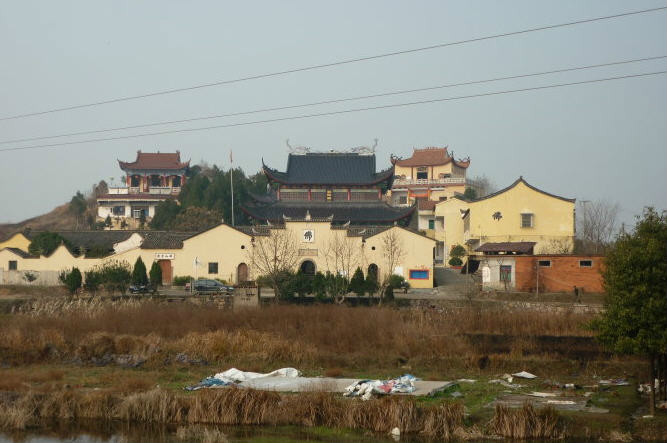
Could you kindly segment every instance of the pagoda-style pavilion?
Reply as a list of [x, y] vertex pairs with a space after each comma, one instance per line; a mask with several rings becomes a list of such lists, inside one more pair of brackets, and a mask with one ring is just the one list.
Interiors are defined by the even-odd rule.
[[103, 219], [109, 216], [113, 218], [124, 219], [130, 218], [139, 219], [143, 217], [147, 219], [152, 218], [159, 203], [180, 193], [181, 188], [185, 183], [189, 162], [182, 162], [180, 158], [180, 152], [170, 153], [147, 153], [138, 151], [135, 162], [125, 162], [118, 160], [119, 166], [125, 173], [125, 186], [115, 187], [109, 187], [108, 193], [98, 196], [98, 217]]
[[390, 187], [394, 174], [393, 167], [376, 173], [376, 159], [374, 153], [342, 153], [338, 152], [316, 153], [307, 152], [302, 154], [289, 153], [286, 172], [282, 172], [269, 167], [262, 162], [263, 170], [270, 182], [277, 185], [277, 190], [265, 196], [255, 196], [255, 201], [241, 208], [246, 214], [258, 222], [280, 223], [285, 220], [310, 219], [330, 220], [334, 223], [369, 224], [407, 224], [415, 206], [399, 208], [390, 206], [384, 201], [384, 196]]

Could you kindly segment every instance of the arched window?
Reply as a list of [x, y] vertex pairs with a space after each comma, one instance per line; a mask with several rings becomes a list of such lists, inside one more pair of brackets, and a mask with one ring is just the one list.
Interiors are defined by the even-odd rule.
[[314, 263], [310, 260], [306, 260], [301, 263], [300, 269], [300, 273], [301, 272], [306, 275], [314, 275], [316, 271], [316, 267]]
[[243, 283], [248, 281], [248, 268], [247, 264], [243, 263], [240, 263], [237, 268], [237, 284]]
[[378, 266], [374, 263], [373, 263], [368, 266], [367, 275], [371, 276], [371, 275], [375, 277], [373, 278], [377, 283], [378, 275]]

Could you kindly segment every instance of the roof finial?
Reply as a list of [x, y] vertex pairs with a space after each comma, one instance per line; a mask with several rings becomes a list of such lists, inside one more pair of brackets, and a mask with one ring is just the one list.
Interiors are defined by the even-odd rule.
[[311, 215], [309, 211], [310, 210], [307, 210], [305, 215], [305, 219], [306, 221], [310, 221], [311, 219]]

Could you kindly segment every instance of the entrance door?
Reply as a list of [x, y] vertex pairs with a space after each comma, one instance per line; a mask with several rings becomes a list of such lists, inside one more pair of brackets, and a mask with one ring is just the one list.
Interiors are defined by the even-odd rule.
[[248, 281], [248, 268], [247, 264], [243, 263], [240, 263], [237, 268], [237, 284], [240, 284], [245, 282]]
[[171, 260], [159, 260], [158, 262], [162, 272], [162, 285], [171, 285], [173, 276], [172, 275], [172, 269]]

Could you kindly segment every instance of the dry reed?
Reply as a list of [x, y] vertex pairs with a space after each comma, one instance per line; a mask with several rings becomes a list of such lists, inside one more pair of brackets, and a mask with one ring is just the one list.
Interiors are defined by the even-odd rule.
[[[320, 306], [274, 306], [257, 309], [226, 310], [186, 303], [173, 304], [148, 301], [65, 301], [57, 299], [39, 302], [15, 314], [6, 317], [0, 326], [0, 358], [19, 363], [80, 359], [83, 363], [107, 355], [132, 354], [147, 359], [160, 350], [175, 353], [186, 353], [212, 362], [236, 360], [246, 364], [261, 362], [267, 366], [280, 363], [331, 368], [357, 366], [361, 360], [366, 367], [393, 367], [399, 362], [437, 362], [447, 358], [468, 359], [471, 366], [480, 353], [495, 352], [472, 344], [466, 334], [496, 334], [512, 337], [515, 343], [511, 350], [516, 355], [537, 354], [549, 352], [544, 343], [538, 344], [534, 337], [546, 335], [561, 336], [590, 337], [591, 332], [582, 327], [591, 317], [584, 314], [559, 314], [494, 310], [482, 311], [471, 308], [442, 312], [371, 307]], [[595, 343], [585, 345], [597, 350]]]
[[496, 405], [495, 413], [490, 423], [490, 428], [493, 433], [501, 436], [520, 439], [539, 438], [561, 438], [564, 434], [563, 423], [557, 412], [553, 408], [548, 407], [537, 410], [530, 404], [526, 403], [522, 408], [514, 409], [501, 405]]
[[231, 388], [199, 392], [195, 395], [182, 395], [159, 389], [121, 397], [111, 391], [97, 391], [85, 392], [66, 390], [45, 394], [30, 392], [0, 396], [0, 428], [21, 429], [37, 425], [44, 420], [75, 420], [83, 418], [159, 424], [195, 425], [200, 424], [229, 425], [274, 425], [321, 426], [356, 429], [385, 433], [397, 426], [404, 433], [412, 433], [440, 439], [449, 439], [459, 432], [463, 421], [463, 406], [459, 403], [443, 403], [436, 406], [418, 404], [414, 398], [400, 397], [388, 397], [364, 402], [326, 393], [305, 393], [301, 395], [282, 395], [277, 393]]

